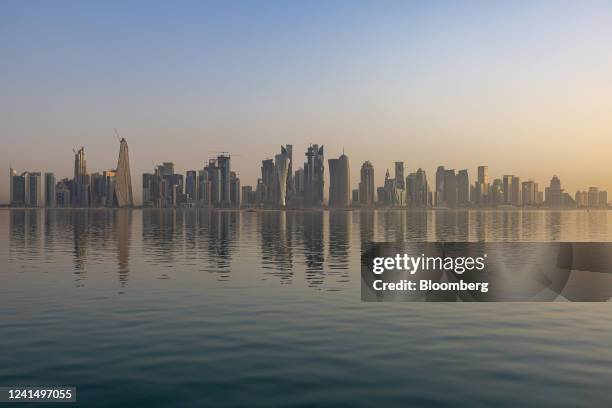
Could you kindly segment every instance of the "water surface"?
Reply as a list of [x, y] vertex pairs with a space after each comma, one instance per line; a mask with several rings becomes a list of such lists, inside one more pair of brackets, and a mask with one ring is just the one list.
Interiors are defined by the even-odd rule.
[[0, 216], [0, 385], [77, 385], [77, 396], [82, 406], [245, 406], [322, 405], [379, 406], [385, 405], [478, 406], [610, 406], [612, 402], [612, 309], [609, 303], [489, 303], [485, 304], [415, 303], [364, 303], [360, 301], [360, 250], [362, 241], [430, 240], [464, 241], [612, 241], [612, 211], [413, 211], [312, 211], [102, 210], [1, 210]]

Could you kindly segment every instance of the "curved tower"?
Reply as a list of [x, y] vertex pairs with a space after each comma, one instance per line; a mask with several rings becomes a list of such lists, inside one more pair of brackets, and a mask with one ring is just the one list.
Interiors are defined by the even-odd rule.
[[129, 207], [133, 206], [133, 197], [130, 171], [128, 147], [126, 140], [123, 137], [120, 142], [120, 149], [116, 174], [115, 195], [116, 205], [119, 207]]
[[275, 159], [276, 177], [278, 181], [279, 197], [279, 205], [283, 208], [286, 204], [287, 180], [290, 161], [289, 155], [284, 154], [276, 154]]

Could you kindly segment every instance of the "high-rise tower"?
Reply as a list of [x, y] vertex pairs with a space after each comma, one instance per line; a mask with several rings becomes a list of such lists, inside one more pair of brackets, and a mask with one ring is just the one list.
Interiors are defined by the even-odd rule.
[[324, 147], [315, 144], [310, 146], [307, 150], [306, 155], [307, 160], [304, 165], [305, 176], [304, 185], [304, 201], [306, 206], [321, 206], [323, 203], [324, 179]]
[[120, 149], [116, 173], [115, 192], [115, 199], [117, 207], [129, 207], [133, 206], [133, 197], [129, 159], [128, 145], [124, 137], [120, 142]]
[[375, 202], [375, 190], [374, 173], [374, 169], [372, 163], [367, 161], [362, 164], [360, 173], [359, 194], [360, 206], [373, 206]]
[[346, 208], [350, 206], [350, 180], [349, 159], [344, 153], [337, 159], [329, 159], [330, 180], [329, 195], [329, 208]]
[[290, 161], [289, 157], [282, 148], [283, 153], [276, 155], [274, 165], [276, 171], [275, 178], [277, 185], [275, 186], [278, 190], [278, 204], [282, 207], [286, 206], [287, 192], [287, 180]]

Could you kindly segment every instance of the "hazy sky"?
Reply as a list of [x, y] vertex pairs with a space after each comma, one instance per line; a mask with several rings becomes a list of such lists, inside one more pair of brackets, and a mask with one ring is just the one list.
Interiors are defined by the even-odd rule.
[[112, 2], [4, 1], [0, 2], [0, 159], [6, 175], [0, 178], [0, 202], [8, 201], [8, 165], [20, 171], [54, 171], [59, 178], [73, 175], [73, 147], [85, 146], [89, 172], [115, 168], [119, 146], [112, 130], [116, 127], [129, 142], [134, 190], [140, 202], [142, 173], [163, 161], [174, 161], [179, 172], [201, 168], [213, 151], [229, 151], [236, 154], [231, 163], [245, 185], [256, 183], [262, 159], [273, 157], [284, 143], [294, 144], [294, 160], [302, 164], [308, 143], [325, 144], [326, 159], [338, 156], [344, 148], [351, 161], [352, 185], [357, 186], [359, 166], [365, 159], [373, 162], [378, 184], [396, 160], [404, 160], [408, 172], [423, 166], [432, 182], [437, 164], [457, 169], [468, 168], [473, 181], [477, 164], [488, 164], [492, 177], [513, 174], [538, 181], [542, 188], [555, 173], [570, 193], [594, 185], [612, 191], [612, 2], [492, 2], [326, 1]]

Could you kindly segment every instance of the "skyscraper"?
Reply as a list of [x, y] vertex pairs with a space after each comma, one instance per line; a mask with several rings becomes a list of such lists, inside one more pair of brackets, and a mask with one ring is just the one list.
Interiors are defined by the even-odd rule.
[[425, 171], [420, 168], [414, 173], [410, 173], [406, 178], [406, 187], [408, 195], [408, 201], [411, 207], [426, 207], [431, 205], [430, 198], [430, 191]]
[[56, 207], [56, 181], [54, 173], [48, 172], [45, 175], [45, 205], [50, 208]]
[[372, 163], [367, 161], [362, 164], [360, 173], [359, 194], [360, 205], [366, 207], [373, 206], [375, 203], [375, 192], [374, 169]]
[[240, 179], [238, 178], [236, 173], [232, 171], [230, 174], [230, 202], [232, 206], [237, 207], [241, 207], [241, 188]]
[[405, 189], [404, 168], [404, 162], [400, 161], [396, 161], [395, 164], [395, 176], [396, 184], [397, 188], [404, 190]]
[[87, 171], [84, 147], [82, 147], [77, 151], [75, 151], [74, 170], [74, 193], [72, 196], [75, 206], [80, 207], [88, 206], [88, 184], [86, 179]]
[[534, 206], [538, 204], [538, 185], [533, 180], [529, 180], [522, 183], [521, 204], [525, 206]]
[[467, 206], [470, 201], [470, 185], [468, 171], [467, 169], [463, 169], [458, 171], [457, 178], [457, 201], [458, 205], [463, 206]]
[[277, 204], [281, 207], [286, 207], [287, 191], [287, 181], [289, 170], [290, 158], [283, 147], [281, 147], [282, 153], [275, 156], [275, 160], [274, 164], [275, 170], [275, 190], [279, 193], [275, 194], [277, 200]]
[[503, 204], [508, 205], [512, 204], [513, 202], [513, 192], [514, 194], [513, 182], [514, 176], [512, 175], [504, 175], [503, 178]]
[[289, 160], [287, 175], [286, 190], [286, 201], [288, 202], [292, 199], [295, 194], [295, 185], [293, 177], [293, 162], [292, 145], [288, 143], [285, 147], [281, 146], [281, 153], [287, 156]]
[[590, 208], [597, 208], [600, 206], [599, 201], [599, 189], [596, 187], [589, 187], [588, 192], [587, 200], [589, 209]]
[[474, 190], [475, 196], [471, 199], [474, 203], [480, 206], [486, 205], [488, 201], [488, 196], [490, 187], [489, 184], [488, 166], [478, 166], [477, 171], [478, 175]]
[[560, 208], [562, 205], [562, 195], [563, 191], [561, 188], [561, 183], [559, 178], [555, 174], [551, 179], [549, 187], [545, 191], [545, 201], [547, 206], [553, 208]]
[[129, 158], [128, 145], [124, 137], [120, 142], [120, 148], [117, 167], [115, 175], [114, 201], [118, 207], [130, 207], [134, 205], [131, 178]]
[[521, 200], [522, 193], [521, 188], [520, 179], [518, 176], [514, 176], [512, 180], [512, 195], [511, 204], [515, 206], [520, 206], [521, 204], [522, 198]]
[[299, 169], [295, 171], [294, 183], [294, 187], [295, 195], [303, 198], [304, 194], [304, 183], [305, 177], [303, 168], [299, 168]]
[[207, 172], [210, 185], [210, 197], [209, 201], [211, 206], [217, 206], [220, 204], [221, 190], [220, 184], [221, 184], [220, 170], [215, 159], [209, 159], [209, 164], [203, 169]]
[[457, 188], [457, 177], [454, 169], [448, 169], [444, 171], [444, 180], [443, 184], [444, 188], [443, 193], [443, 200], [446, 206], [453, 207], [457, 206], [458, 193]]
[[9, 203], [12, 205], [14, 201], [14, 189], [13, 191], [14, 184], [13, 177], [17, 176], [17, 172], [11, 167], [9, 171], [9, 186], [10, 190]]
[[445, 170], [444, 166], [438, 166], [436, 172], [435, 183], [436, 181], [435, 190], [435, 206], [444, 206], [444, 188], [445, 174]]
[[185, 187], [185, 192], [191, 201], [198, 201], [198, 173], [194, 170], [190, 170], [186, 172]]
[[266, 159], [262, 161], [261, 171], [262, 179], [261, 177], [262, 183], [260, 187], [260, 191], [262, 203], [270, 206], [275, 204], [276, 200], [276, 193], [275, 195], [276, 187], [276, 171], [274, 161], [273, 159]]
[[306, 206], [311, 206], [315, 207], [323, 205], [324, 183], [324, 147], [315, 144], [310, 146], [307, 150], [306, 155], [306, 161], [304, 165], [305, 178], [304, 183], [304, 201]]
[[42, 178], [40, 172], [33, 172], [28, 174], [26, 182], [27, 185], [26, 190], [28, 194], [26, 198], [27, 205], [31, 207], [42, 207], [44, 204], [44, 199], [42, 187]]
[[230, 207], [231, 205], [230, 186], [231, 188], [231, 159], [229, 155], [220, 154], [217, 158], [217, 165], [219, 169], [220, 177], [220, 205], [224, 207]]
[[350, 180], [349, 159], [344, 153], [337, 159], [328, 159], [330, 174], [329, 201], [329, 208], [346, 208], [350, 206]]

